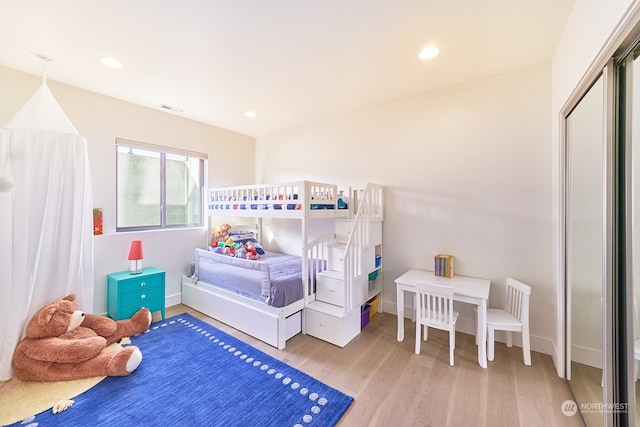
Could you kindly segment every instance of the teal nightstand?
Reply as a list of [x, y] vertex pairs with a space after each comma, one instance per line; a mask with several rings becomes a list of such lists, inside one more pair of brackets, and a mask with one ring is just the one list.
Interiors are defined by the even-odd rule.
[[146, 307], [152, 312], [161, 311], [162, 319], [165, 319], [165, 272], [153, 267], [143, 268], [142, 273], [134, 275], [127, 271], [110, 274], [107, 277], [108, 296], [107, 303], [107, 315], [115, 320], [126, 319], [130, 318], [141, 308]]

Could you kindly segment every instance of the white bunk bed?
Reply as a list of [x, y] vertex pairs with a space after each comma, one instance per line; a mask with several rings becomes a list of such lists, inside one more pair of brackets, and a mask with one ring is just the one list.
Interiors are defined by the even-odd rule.
[[[261, 218], [284, 218], [301, 220], [301, 276], [302, 298], [282, 307], [271, 306], [268, 302], [246, 297], [216, 284], [213, 280], [201, 281], [197, 274], [193, 277], [182, 277], [182, 303], [280, 349], [285, 347], [286, 340], [302, 331], [302, 311], [305, 306], [305, 297], [311, 289], [315, 289], [315, 279], [317, 272], [325, 270], [329, 242], [336, 236], [330, 235], [309, 241], [309, 220], [317, 218], [331, 218], [349, 215], [346, 210], [338, 209], [338, 194], [336, 185], [306, 181], [288, 183], [251, 185], [210, 189], [208, 203], [209, 217], [235, 217], [256, 218], [261, 226]], [[233, 263], [239, 268], [258, 271], [264, 287], [270, 283], [270, 267], [257, 261], [234, 259]], [[196, 250], [196, 273], [203, 262], [227, 262], [225, 255], [209, 254], [202, 250]]]

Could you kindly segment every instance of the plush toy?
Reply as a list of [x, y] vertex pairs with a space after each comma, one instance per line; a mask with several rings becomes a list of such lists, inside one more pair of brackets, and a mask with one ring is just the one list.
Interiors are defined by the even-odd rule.
[[257, 251], [255, 245], [252, 241], [247, 241], [244, 246], [246, 251], [245, 259], [252, 260], [257, 260], [261, 257], [260, 256]]
[[247, 254], [245, 247], [241, 244], [238, 244], [238, 248], [236, 250], [236, 258], [245, 258]]
[[215, 228], [212, 234], [211, 239], [211, 246], [214, 248], [218, 246], [219, 242], [224, 242], [231, 237], [229, 235], [229, 231], [231, 228], [231, 224], [224, 223], [219, 226]]
[[229, 237], [229, 230], [231, 229], [231, 225], [226, 223], [224, 223], [219, 226], [218, 233], [218, 240], [221, 240], [226, 241]]
[[150, 311], [144, 308], [135, 313], [131, 319], [116, 321], [104, 316], [86, 314], [80, 310], [74, 301], [76, 296], [72, 294], [62, 299], [49, 304], [37, 311], [27, 325], [26, 335], [16, 347], [12, 362], [15, 377], [23, 380], [36, 381], [58, 381], [100, 376], [127, 376], [138, 367], [142, 359], [141, 351], [135, 346], [105, 348], [125, 337], [129, 337], [142, 333], [148, 329], [152, 319]]

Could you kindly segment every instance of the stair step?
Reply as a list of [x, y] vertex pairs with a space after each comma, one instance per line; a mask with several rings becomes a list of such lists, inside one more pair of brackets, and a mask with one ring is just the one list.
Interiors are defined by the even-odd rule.
[[307, 304], [305, 308], [310, 309], [330, 315], [335, 317], [342, 318], [346, 315], [343, 307], [338, 306], [328, 303], [321, 301], [316, 300]]
[[342, 280], [344, 276], [342, 271], [334, 270], [325, 270], [317, 273], [317, 276], [322, 276], [337, 280]]

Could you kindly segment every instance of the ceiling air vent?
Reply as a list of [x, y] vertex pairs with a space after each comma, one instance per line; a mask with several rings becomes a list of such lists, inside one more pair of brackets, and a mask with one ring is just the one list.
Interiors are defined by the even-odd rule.
[[175, 112], [182, 113], [184, 110], [180, 108], [174, 107], [167, 105], [161, 105], [161, 108], [168, 110], [174, 111]]

